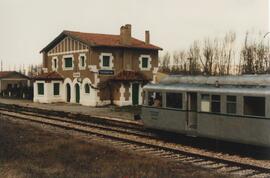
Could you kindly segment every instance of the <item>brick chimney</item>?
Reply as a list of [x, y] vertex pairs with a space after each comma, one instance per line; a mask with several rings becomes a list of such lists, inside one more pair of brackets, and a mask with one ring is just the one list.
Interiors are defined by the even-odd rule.
[[126, 24], [126, 25], [121, 27], [120, 30], [120, 43], [126, 45], [130, 45], [131, 43], [131, 24]]
[[145, 31], [145, 44], [150, 44], [150, 33], [147, 29], [147, 31]]

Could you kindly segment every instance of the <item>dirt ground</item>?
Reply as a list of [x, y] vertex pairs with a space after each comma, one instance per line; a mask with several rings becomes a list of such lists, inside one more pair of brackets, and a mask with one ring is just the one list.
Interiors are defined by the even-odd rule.
[[84, 140], [60, 133], [49, 132], [39, 127], [15, 122], [0, 118], [0, 177], [27, 177], [31, 178], [42, 177], [89, 177], [112, 178], [116, 177], [123, 178], [151, 178], [164, 177], [168, 178], [187, 177], [223, 177], [210, 172], [186, 165], [180, 165], [179, 169], [175, 169], [175, 165], [160, 159], [155, 159], [150, 157], [128, 152], [121, 151], [94, 143], [84, 141]]

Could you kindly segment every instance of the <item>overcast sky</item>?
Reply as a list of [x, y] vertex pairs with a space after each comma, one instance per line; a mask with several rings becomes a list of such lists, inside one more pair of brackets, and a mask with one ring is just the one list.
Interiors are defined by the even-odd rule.
[[10, 65], [12, 70], [15, 64], [36, 64], [41, 63], [42, 59], [39, 51], [64, 30], [70, 30], [99, 33], [118, 34], [120, 26], [128, 23], [132, 24], [132, 36], [144, 40], [144, 30], [150, 30], [151, 42], [161, 47], [166, 51], [171, 51], [188, 48], [194, 40], [202, 40], [207, 37], [223, 36], [227, 31], [232, 31], [236, 32], [239, 38], [243, 38], [246, 31], [260, 32], [264, 33], [268, 31], [269, 23], [269, 10], [268, 0], [163, 0], [0, 0], [0, 60], [3, 60], [7, 70]]

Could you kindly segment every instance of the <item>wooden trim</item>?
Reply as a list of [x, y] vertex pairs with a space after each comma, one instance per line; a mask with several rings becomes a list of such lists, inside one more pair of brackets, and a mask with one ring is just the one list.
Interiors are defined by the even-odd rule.
[[61, 55], [69, 54], [74, 53], [88, 52], [88, 49], [84, 49], [82, 50], [68, 51], [64, 52], [54, 53], [48, 54], [48, 56]]

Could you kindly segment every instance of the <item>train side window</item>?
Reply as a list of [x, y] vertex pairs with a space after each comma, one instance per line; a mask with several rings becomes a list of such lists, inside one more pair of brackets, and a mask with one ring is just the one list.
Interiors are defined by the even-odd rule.
[[201, 97], [201, 111], [204, 112], [210, 112], [210, 98], [209, 94], [202, 94]]
[[237, 99], [236, 96], [227, 96], [227, 113], [232, 114], [236, 114]]
[[211, 98], [212, 99], [211, 104], [211, 111], [215, 113], [220, 113], [220, 95], [212, 95]]
[[180, 93], [166, 93], [166, 107], [171, 108], [182, 109], [182, 94]]
[[263, 97], [258, 97], [244, 96], [244, 115], [259, 116], [265, 116], [265, 98]]
[[148, 95], [148, 104], [149, 106], [158, 107], [162, 107], [162, 93], [160, 92], [149, 92]]

